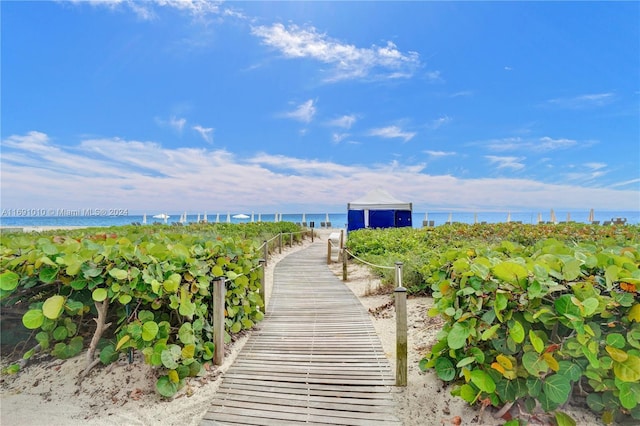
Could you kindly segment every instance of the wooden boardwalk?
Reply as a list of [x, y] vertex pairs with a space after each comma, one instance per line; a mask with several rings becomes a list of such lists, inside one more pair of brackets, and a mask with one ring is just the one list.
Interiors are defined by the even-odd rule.
[[367, 311], [349, 289], [326, 266], [326, 242], [320, 241], [286, 257], [276, 267], [274, 273], [274, 288], [265, 319], [252, 334], [233, 364], [225, 374], [222, 383], [200, 425], [296, 425], [300, 424], [381, 425], [401, 425], [395, 414], [395, 404], [392, 394], [395, 379]]

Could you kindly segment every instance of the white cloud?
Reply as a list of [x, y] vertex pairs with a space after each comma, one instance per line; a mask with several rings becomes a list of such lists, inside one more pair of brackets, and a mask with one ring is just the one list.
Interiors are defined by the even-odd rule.
[[516, 151], [521, 150], [531, 152], [545, 152], [569, 148], [578, 145], [578, 141], [572, 139], [560, 138], [556, 139], [547, 136], [534, 139], [526, 139], [519, 137], [510, 137], [499, 139], [495, 139], [473, 143], [476, 145], [480, 145], [485, 147], [490, 150], [502, 152], [509, 151]]
[[141, 20], [151, 20], [156, 18], [155, 8], [158, 7], [174, 9], [188, 13], [195, 17], [203, 17], [209, 15], [216, 15], [221, 13], [228, 14], [226, 10], [220, 10], [221, 1], [201, 0], [148, 0], [144, 1], [134, 0], [70, 0], [72, 3], [81, 4], [88, 4], [95, 7], [105, 7], [114, 10], [121, 8], [128, 8], [138, 16]]
[[312, 26], [304, 28], [294, 25], [287, 27], [280, 23], [269, 26], [257, 26], [252, 28], [252, 33], [262, 39], [263, 43], [276, 49], [288, 58], [310, 58], [329, 65], [333, 67], [333, 74], [326, 80], [331, 81], [368, 77], [405, 78], [411, 77], [420, 64], [419, 55], [415, 52], [400, 53], [395, 44], [389, 41], [385, 46], [379, 46], [373, 45], [367, 48], [361, 48], [332, 39], [325, 34], [319, 32]]
[[495, 164], [498, 169], [502, 169], [521, 170], [526, 166], [521, 162], [525, 159], [524, 157], [496, 156], [488, 155], [484, 157], [489, 160], [491, 164]]
[[178, 118], [174, 116], [172, 116], [169, 121], [169, 125], [173, 128], [179, 132], [182, 132], [187, 120], [184, 118]]
[[193, 129], [198, 132], [203, 139], [210, 144], [213, 143], [213, 134], [214, 128], [205, 128], [199, 125], [195, 125], [197, 126], [193, 126]]
[[456, 152], [448, 151], [438, 151], [428, 150], [423, 152], [427, 153], [426, 154], [433, 158], [440, 158], [444, 157], [457, 155], [457, 153]]
[[450, 123], [452, 120], [451, 118], [445, 115], [434, 120], [428, 125], [429, 128], [434, 130], [439, 128], [445, 125]]
[[337, 127], [341, 127], [346, 129], [350, 129], [352, 125], [356, 122], [356, 116], [352, 114], [350, 115], [343, 115], [343, 116], [330, 121], [328, 124], [331, 126]]
[[377, 136], [385, 138], [402, 138], [406, 142], [412, 139], [417, 133], [404, 131], [398, 126], [388, 126], [381, 128], [377, 128], [370, 130], [369, 135], [372, 136]]
[[351, 135], [348, 133], [333, 133], [332, 136], [332, 141], [335, 143], [339, 143]]
[[301, 104], [294, 110], [290, 112], [284, 113], [283, 116], [289, 118], [299, 121], [307, 123], [311, 122], [316, 113], [316, 108], [312, 99], [311, 99]]
[[[476, 210], [492, 210], [506, 206], [512, 209], [572, 208], [636, 210], [639, 194], [636, 179], [615, 184], [619, 186], [635, 185], [632, 190], [585, 186], [582, 182], [563, 180], [556, 184], [526, 179], [500, 178], [463, 179], [448, 175], [428, 175], [423, 164], [405, 164], [395, 161], [383, 164], [355, 165], [261, 153], [244, 160], [225, 150], [201, 148], [166, 148], [155, 142], [134, 141], [115, 138], [81, 140], [77, 145], [63, 145], [45, 133], [34, 131], [23, 135], [13, 135], [3, 139], [0, 166], [2, 173], [2, 208], [128, 208], [133, 215], [163, 211], [173, 214], [191, 212], [239, 210], [299, 212], [302, 199], [306, 212], [345, 211], [346, 203], [361, 196], [373, 187], [389, 188], [397, 197], [414, 202], [414, 210], [465, 209], [472, 204]], [[518, 164], [519, 158], [496, 157], [494, 164]], [[229, 188], [233, 188], [233, 196], [229, 196]]]
[[614, 101], [615, 99], [615, 94], [611, 92], [605, 93], [597, 93], [580, 95], [573, 97], [567, 97], [551, 99], [547, 101], [548, 105], [564, 108], [573, 109], [579, 109], [593, 107], [598, 107], [606, 105]]

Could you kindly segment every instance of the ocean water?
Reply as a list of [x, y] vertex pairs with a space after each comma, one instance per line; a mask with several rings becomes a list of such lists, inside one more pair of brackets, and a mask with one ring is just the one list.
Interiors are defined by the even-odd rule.
[[[61, 215], [38, 215], [4, 216], [0, 217], [0, 226], [5, 227], [74, 226], [99, 227], [118, 226], [136, 223], [143, 223], [143, 215], [130, 215], [126, 214], [112, 215], [100, 215], [95, 212], [85, 212], [93, 214]], [[551, 221], [550, 211], [542, 212], [443, 212], [413, 212], [412, 217], [413, 228], [422, 228], [424, 220], [433, 221], [435, 226], [442, 225], [450, 221], [471, 224], [478, 222], [497, 223], [510, 221], [528, 224], [537, 224], [539, 213], [543, 222]], [[312, 221], [316, 228], [321, 228], [323, 222], [327, 222], [327, 216], [333, 228], [347, 228], [347, 212], [342, 213], [330, 213], [304, 214], [304, 219], [309, 227]], [[594, 220], [602, 222], [618, 218], [625, 218], [628, 224], [640, 224], [640, 211], [595, 211]], [[588, 223], [589, 211], [555, 211], [556, 221], [561, 222], [569, 220], [581, 223]], [[280, 214], [280, 220], [298, 223], [303, 221], [303, 213], [289, 214]], [[253, 214], [253, 221], [273, 222], [276, 214]], [[207, 218], [208, 222], [227, 222], [227, 214], [208, 214]], [[204, 219], [204, 215], [191, 214], [186, 217], [186, 223], [193, 223]], [[252, 221], [251, 213], [248, 219], [229, 218], [230, 223], [244, 223]], [[180, 213], [169, 216], [166, 223], [174, 223], [180, 221]], [[147, 225], [155, 222], [164, 223], [164, 219], [157, 219], [147, 216]]]

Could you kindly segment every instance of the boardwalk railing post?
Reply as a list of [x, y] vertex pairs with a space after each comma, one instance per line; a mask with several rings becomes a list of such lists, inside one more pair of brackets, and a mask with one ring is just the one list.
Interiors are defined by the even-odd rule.
[[264, 250], [263, 256], [264, 266], [268, 265], [267, 264], [268, 254], [268, 241], [266, 240], [264, 240], [263, 247], [263, 252]]
[[279, 254], [282, 254], [282, 232], [280, 232], [278, 236], [279, 244]]
[[266, 303], [266, 291], [265, 286], [266, 282], [265, 277], [266, 273], [265, 269], [266, 265], [266, 260], [264, 259], [259, 259], [259, 266], [261, 271], [259, 275], [260, 279], [260, 283], [259, 294], [263, 302], [263, 313], [265, 313], [267, 304]]
[[327, 241], [327, 264], [331, 264], [331, 255], [332, 243], [330, 237]]
[[396, 273], [395, 278], [397, 286], [395, 290], [396, 326], [396, 386], [407, 386], [407, 319], [406, 296], [406, 289], [402, 285], [402, 262], [396, 262]]
[[290, 239], [290, 247], [293, 247], [293, 233], [290, 233], [289, 236], [290, 236], [289, 241]]
[[224, 319], [225, 303], [225, 277], [217, 277], [213, 283], [214, 287], [213, 298], [213, 324], [214, 356], [213, 361], [214, 365], [222, 365], [224, 358], [224, 329], [225, 323]]
[[342, 268], [343, 281], [347, 281], [348, 277], [347, 276], [347, 268], [348, 258], [348, 254], [347, 250], [343, 249], [342, 252], [342, 259], [343, 263]]

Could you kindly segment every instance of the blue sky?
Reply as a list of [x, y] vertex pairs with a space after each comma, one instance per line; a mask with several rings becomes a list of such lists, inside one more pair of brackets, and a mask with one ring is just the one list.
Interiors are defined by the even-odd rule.
[[551, 208], [570, 210], [640, 210], [640, 2], [267, 2], [139, 1], [116, 0], [95, 2], [2, 2], [1, 181], [2, 208], [126, 208], [136, 213], [173, 212], [338, 212], [373, 188], [384, 188], [401, 200], [414, 202], [414, 211], [545, 211]]

